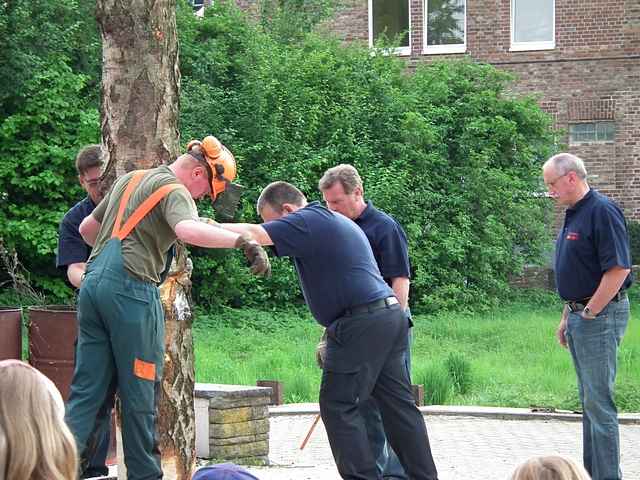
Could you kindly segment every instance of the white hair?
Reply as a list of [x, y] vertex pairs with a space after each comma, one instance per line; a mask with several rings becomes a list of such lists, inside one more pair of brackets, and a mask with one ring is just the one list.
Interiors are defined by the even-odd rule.
[[546, 161], [543, 168], [547, 168], [549, 166], [553, 166], [556, 171], [559, 175], [565, 175], [572, 171], [576, 173], [578, 177], [584, 180], [587, 178], [587, 172], [583, 160], [575, 155], [568, 153], [560, 153], [553, 156]]

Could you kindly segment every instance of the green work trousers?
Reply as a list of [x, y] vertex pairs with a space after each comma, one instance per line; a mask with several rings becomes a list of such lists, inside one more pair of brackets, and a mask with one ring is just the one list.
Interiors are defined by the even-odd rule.
[[162, 479], [156, 422], [157, 395], [162, 374], [164, 350], [164, 317], [157, 287], [153, 284], [135, 279], [124, 269], [120, 240], [115, 238], [110, 240], [101, 253], [90, 263], [81, 286], [78, 304], [78, 341], [76, 355], [76, 363], [66, 415], [66, 420], [76, 439], [81, 460], [90, 459], [96, 436], [108, 425], [103, 425], [105, 418], [99, 413], [107, 406], [113, 403], [113, 396], [118, 393], [122, 407], [122, 435], [124, 455], [129, 480]]

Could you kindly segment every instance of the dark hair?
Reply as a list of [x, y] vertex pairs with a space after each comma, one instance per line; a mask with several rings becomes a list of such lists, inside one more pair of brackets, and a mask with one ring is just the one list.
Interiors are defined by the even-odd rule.
[[88, 170], [95, 167], [102, 167], [103, 163], [101, 148], [101, 146], [97, 144], [89, 145], [82, 148], [77, 155], [75, 161], [76, 169], [79, 175], [83, 175]]
[[281, 213], [284, 204], [292, 204], [298, 206], [303, 205], [306, 200], [306, 198], [300, 190], [294, 186], [284, 181], [277, 181], [270, 184], [263, 189], [257, 201], [257, 210], [259, 215], [266, 204], [267, 204], [278, 213]]

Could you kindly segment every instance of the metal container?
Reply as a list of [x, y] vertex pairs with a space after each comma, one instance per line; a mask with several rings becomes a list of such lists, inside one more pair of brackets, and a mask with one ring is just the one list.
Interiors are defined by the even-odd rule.
[[0, 307], [0, 360], [11, 359], [16, 359], [21, 360], [22, 356], [22, 322], [21, 315], [23, 310], [19, 307]]
[[75, 346], [77, 334], [77, 321], [75, 308], [69, 306], [51, 305], [40, 307], [32, 307], [28, 308], [29, 322], [29, 363], [51, 379], [61, 393], [65, 401], [68, 399], [74, 368]]

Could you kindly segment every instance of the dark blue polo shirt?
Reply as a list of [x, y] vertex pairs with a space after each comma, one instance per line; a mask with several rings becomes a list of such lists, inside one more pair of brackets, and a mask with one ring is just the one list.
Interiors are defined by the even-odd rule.
[[[622, 212], [618, 206], [605, 196], [591, 189], [579, 202], [566, 210], [564, 226], [560, 232], [556, 244], [555, 274], [558, 291], [561, 298], [566, 301], [578, 301], [592, 296], [599, 285], [603, 274], [613, 267], [631, 268], [629, 241], [625, 220]], [[628, 288], [632, 283], [630, 274], [621, 288]]]
[[293, 258], [307, 305], [318, 322], [326, 327], [342, 315], [347, 308], [364, 304], [393, 295], [393, 291], [382, 279], [369, 243], [363, 231], [353, 222], [341, 214], [332, 212], [317, 202], [313, 202], [301, 209], [282, 218], [262, 225], [271, 238], [278, 256], [288, 256]]
[[79, 232], [79, 227], [84, 218], [92, 213], [96, 206], [88, 195], [86, 198], [79, 202], [66, 213], [60, 225], [59, 230], [58, 246], [56, 260], [56, 267], [67, 270], [66, 269], [70, 264], [82, 262], [86, 262], [89, 257], [92, 248], [84, 242]]
[[410, 278], [410, 265], [408, 253], [408, 241], [405, 232], [395, 219], [389, 215], [375, 208], [372, 202], [368, 201], [367, 206], [360, 216], [353, 221], [363, 230], [368, 239], [373, 251], [374, 256], [383, 278], [391, 286], [391, 278], [402, 277]]

